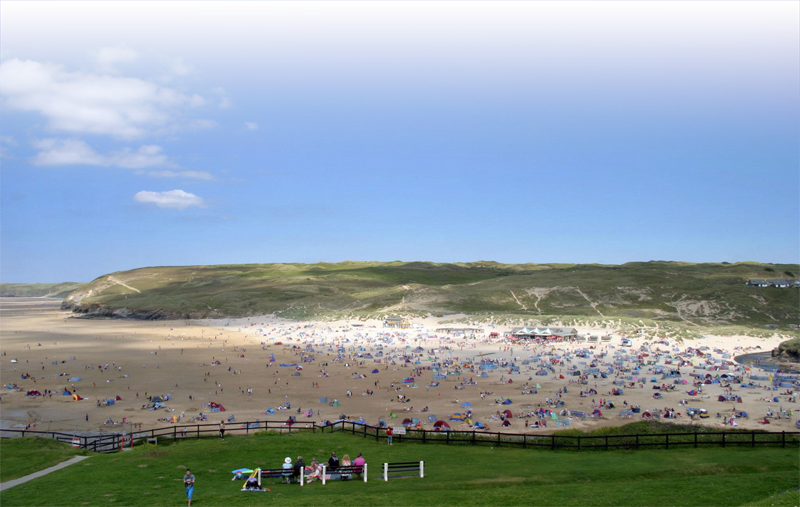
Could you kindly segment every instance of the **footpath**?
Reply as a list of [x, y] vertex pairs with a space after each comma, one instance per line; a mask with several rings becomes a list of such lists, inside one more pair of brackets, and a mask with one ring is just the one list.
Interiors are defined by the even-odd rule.
[[43, 476], [89, 458], [91, 456], [77, 456], [51, 467], [45, 469], [23, 477], [5, 482], [0, 483], [0, 492], [5, 490]]

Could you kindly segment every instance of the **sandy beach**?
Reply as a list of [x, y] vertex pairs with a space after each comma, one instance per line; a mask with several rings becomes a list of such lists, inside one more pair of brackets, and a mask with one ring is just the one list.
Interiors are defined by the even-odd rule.
[[[590, 414], [605, 400], [612, 400], [615, 408], [600, 408], [603, 417], [571, 418], [570, 428], [588, 429], [625, 424], [642, 418], [639, 412], [628, 418], [619, 417], [620, 410], [637, 405], [644, 411], [671, 409], [683, 416], [669, 421], [722, 426], [723, 417], [738, 411], [748, 412], [749, 418], [736, 418], [738, 427], [794, 431], [799, 396], [766, 389], [771, 382], [749, 378], [771, 375], [756, 368], [736, 373], [737, 364], [720, 371], [696, 368], [698, 361], [687, 366], [667, 365], [664, 358], [702, 347], [717, 360], [749, 352], [769, 351], [781, 341], [781, 337], [712, 336], [696, 341], [656, 343], [632, 336], [633, 346], [620, 355], [622, 335], [613, 330], [581, 328], [580, 333], [610, 336], [610, 341], [524, 344], [489, 337], [491, 333], [505, 334], [511, 327], [484, 327], [472, 337], [437, 332], [441, 319], [415, 320], [411, 329], [386, 329], [381, 321], [297, 322], [267, 317], [197, 321], [85, 320], [60, 310], [60, 300], [33, 298], [1, 298], [0, 303], [0, 373], [2, 384], [2, 428], [34, 426], [36, 430], [115, 431], [168, 426], [158, 418], [178, 418], [186, 424], [204, 413], [212, 423], [234, 415], [236, 421], [285, 419], [290, 415], [306, 420], [297, 410], [313, 410], [313, 420], [337, 420], [342, 415], [373, 424], [395, 412], [399, 419], [417, 417], [429, 429], [428, 416], [433, 413], [456, 429], [467, 425], [448, 419], [451, 413], [465, 413], [469, 402], [473, 421], [481, 421], [495, 431], [546, 433], [563, 428], [551, 424], [539, 429], [526, 428], [522, 416], [541, 407], [550, 408], [554, 400], [564, 401], [552, 411], [574, 410]], [[725, 383], [703, 384], [701, 393], [690, 395], [694, 373], [742, 375], [741, 382], [729, 386], [742, 403], [717, 401]], [[571, 366], [587, 369], [593, 364], [604, 373], [615, 360], [631, 368], [639, 362], [629, 358], [644, 354], [642, 370], [589, 376], [585, 385], [569, 372]], [[655, 391], [652, 386], [673, 385], [673, 379], [664, 379], [652, 369], [679, 369], [686, 382], [669, 391]], [[149, 396], [170, 396], [165, 409], [143, 410]], [[769, 411], [796, 411], [789, 418], [772, 418], [769, 427], [758, 424]], [[685, 407], [705, 408], [712, 417], [691, 422]], [[505, 429], [493, 415], [508, 408], [514, 415]], [[496, 361], [497, 367], [481, 377], [480, 359]], [[439, 373], [452, 373], [432, 387], [434, 362], [440, 364]], [[212, 413], [202, 405], [214, 402], [225, 406], [226, 413]], [[615, 380], [624, 384], [622, 396], [610, 395]], [[29, 390], [52, 391], [52, 396], [25, 397]], [[66, 389], [87, 399], [78, 402], [62, 394]], [[98, 406], [98, 400], [121, 398], [111, 406]], [[319, 402], [324, 397], [341, 402], [338, 407]], [[536, 375], [544, 363], [551, 367], [545, 375]], [[292, 405], [289, 411], [276, 410], [287, 401]], [[508, 406], [495, 403], [502, 398], [513, 400]], [[579, 392], [591, 389], [597, 393], [582, 397]], [[418, 387], [402, 382], [412, 376]], [[629, 376], [645, 379], [643, 383], [628, 380]], [[276, 409], [275, 414], [264, 414], [268, 408]], [[512, 374], [512, 362], [520, 372]], [[402, 404], [397, 396], [411, 400]]]

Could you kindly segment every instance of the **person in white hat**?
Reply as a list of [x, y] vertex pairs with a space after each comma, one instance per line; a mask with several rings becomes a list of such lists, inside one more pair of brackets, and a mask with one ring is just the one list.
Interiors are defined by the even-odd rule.
[[283, 470], [283, 481], [287, 483], [292, 483], [293, 469], [292, 461], [290, 457], [286, 457], [282, 466]]

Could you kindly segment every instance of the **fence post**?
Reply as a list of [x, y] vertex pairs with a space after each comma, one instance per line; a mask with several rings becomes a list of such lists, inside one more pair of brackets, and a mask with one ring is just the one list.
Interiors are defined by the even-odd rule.
[[523, 434], [523, 446], [524, 450], [526, 448], [527, 440], [527, 434]]
[[177, 427], [175, 426], [173, 426], [173, 440], [177, 440]]
[[552, 434], [551, 437], [551, 449], [554, 450], [555, 448], [555, 434]]
[[365, 423], [363, 426], [363, 433], [365, 439], [367, 435], [367, 426]]
[[249, 423], [246, 422], [245, 424], [246, 428], [246, 435], [249, 435]]
[[322, 485], [325, 485], [326, 483], [326, 479], [327, 465], [322, 465]]
[[197, 428], [197, 437], [199, 440], [200, 436], [200, 426], [198, 423]]
[[450, 431], [446, 431], [446, 442], [448, 446], [449, 444], [449, 439], [450, 441], [449, 437]]
[[368, 464], [366, 463], [365, 462], [363, 469], [363, 479], [366, 484], [367, 481]]
[[577, 436], [577, 451], [580, 452], [581, 448], [581, 435]]
[[723, 430], [722, 435], [722, 446], [724, 449], [725, 445], [725, 433]]
[[420, 478], [424, 478], [424, 461], [420, 461]]
[[605, 450], [608, 451], [609, 449], [609, 437], [607, 434], [605, 437]]
[[352, 434], [355, 434], [355, 423], [351, 423], [351, 428]]
[[499, 448], [501, 441], [501, 433], [499, 432], [497, 433], [498, 437], [497, 444], [496, 444]]
[[383, 463], [383, 470], [384, 482], [388, 482], [388, 463]]
[[696, 431], [694, 434], [694, 447], [697, 448], [698, 446], [698, 434]]
[[667, 432], [665, 435], [665, 446], [668, 451], [669, 448], [669, 435]]
[[785, 431], [782, 431], [782, 446], [784, 449], [786, 444], [785, 441]]
[[755, 432], [752, 432], [751, 437], [752, 435], [752, 447], [755, 447], [755, 440], [756, 440], [755, 436]]
[[638, 452], [639, 449], [639, 436], [638, 432], [635, 436], [635, 447]]

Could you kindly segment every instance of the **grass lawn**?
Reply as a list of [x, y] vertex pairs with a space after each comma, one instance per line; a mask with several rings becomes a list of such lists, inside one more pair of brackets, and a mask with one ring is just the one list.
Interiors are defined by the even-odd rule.
[[[193, 506], [242, 505], [398, 505], [580, 505], [653, 505], [676, 506], [797, 505], [800, 480], [800, 457], [796, 448], [724, 448], [593, 452], [552, 451], [410, 443], [406, 442], [389, 447], [382, 442], [342, 433], [280, 435], [262, 432], [253, 436], [185, 441], [170, 445], [144, 446], [122, 453], [97, 456], [47, 476], [0, 493], [2, 506], [31, 505], [77, 506], [82, 505], [124, 505], [139, 506], [181, 505], [185, 501], [181, 476], [189, 466], [197, 478]], [[326, 460], [332, 451], [354, 457], [361, 451], [370, 465], [370, 481], [315, 483], [307, 486], [283, 485], [276, 478], [265, 481], [271, 493], [240, 493], [241, 482], [231, 483], [231, 470], [244, 467], [278, 468], [285, 457]], [[382, 461], [410, 461], [425, 460], [427, 477], [384, 482], [378, 478]]]
[[36, 437], [27, 437], [23, 438], [0, 439], [0, 482], [4, 482], [24, 476], [55, 465], [78, 455], [86, 455], [87, 451], [79, 450], [51, 439]]

